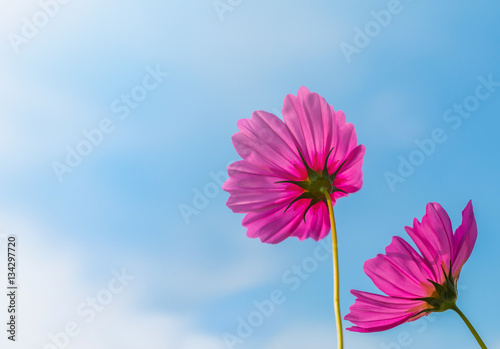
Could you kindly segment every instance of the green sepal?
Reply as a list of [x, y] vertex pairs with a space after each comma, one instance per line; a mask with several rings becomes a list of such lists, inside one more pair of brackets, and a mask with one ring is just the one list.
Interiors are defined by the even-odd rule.
[[287, 207], [284, 212], [285, 212], [289, 209], [292, 204], [301, 199], [314, 199], [314, 198], [311, 193], [306, 191], [292, 201]]
[[287, 207], [284, 212], [285, 212], [290, 208], [292, 204], [301, 199], [309, 199], [311, 200], [303, 215], [304, 223], [306, 214], [311, 207], [322, 201], [326, 203], [326, 199], [325, 195], [334, 193], [338, 191], [347, 194], [347, 192], [334, 186], [333, 183], [335, 178], [346, 161], [345, 159], [332, 175], [329, 175], [328, 170], [328, 160], [334, 148], [330, 149], [325, 160], [321, 173], [314, 171], [307, 163], [299, 148], [297, 148], [298, 152], [306, 170], [308, 176], [307, 180], [298, 181], [290, 180], [277, 181], [276, 183], [288, 183], [296, 185], [306, 191], [293, 200]]
[[316, 198], [313, 198], [310, 203], [308, 207], [306, 209], [304, 213], [303, 218], [304, 223], [307, 221], [305, 220], [306, 214], [310, 208], [321, 201], [323, 201]]
[[297, 148], [298, 151], [301, 159], [306, 169], [307, 173], [309, 179], [313, 179], [312, 177], [314, 177], [314, 179], [317, 177], [319, 176], [318, 173], [311, 168], [309, 166], [305, 160], [299, 148]]
[[278, 181], [274, 183], [287, 183], [294, 184], [298, 186], [303, 189], [308, 190], [309, 190], [311, 182], [307, 181], [297, 181], [289, 180], [286, 180], [282, 181]]
[[343, 166], [347, 160], [348, 159], [344, 160], [341, 164], [335, 171], [331, 176], [330, 174], [330, 181], [333, 183], [340, 170]]
[[455, 305], [458, 294], [456, 287], [456, 283], [452, 275], [451, 264], [450, 269], [448, 275], [442, 267], [445, 278], [445, 281], [443, 285], [439, 284], [432, 280], [427, 279], [434, 287], [438, 297], [431, 297], [417, 298], [413, 300], [417, 300], [424, 301], [433, 307], [425, 311], [432, 312], [442, 312], [446, 310], [450, 309]]

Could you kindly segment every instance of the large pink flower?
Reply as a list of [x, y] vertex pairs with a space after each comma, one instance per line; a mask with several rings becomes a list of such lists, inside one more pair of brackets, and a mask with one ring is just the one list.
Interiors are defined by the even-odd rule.
[[329, 215], [325, 197], [321, 190], [326, 187], [334, 201], [339, 198], [358, 191], [362, 185], [362, 165], [365, 149], [363, 145], [358, 145], [353, 124], [347, 123], [343, 112], [334, 110], [321, 95], [310, 92], [306, 87], [300, 87], [297, 96], [287, 94], [282, 110], [284, 122], [274, 115], [263, 111], [255, 111], [249, 119], [240, 119], [237, 124], [240, 131], [231, 137], [236, 150], [243, 159], [228, 166], [229, 179], [223, 184], [223, 189], [231, 194], [226, 204], [236, 213], [247, 213], [242, 222], [247, 229], [247, 236], [254, 238], [259, 237], [263, 242], [277, 243], [291, 236], [295, 236], [302, 240], [309, 237], [318, 240], [324, 238], [330, 230]]
[[412, 321], [430, 313], [454, 309], [457, 296], [457, 283], [462, 267], [471, 254], [477, 237], [477, 228], [471, 201], [462, 212], [462, 223], [453, 234], [451, 222], [445, 210], [438, 203], [429, 203], [421, 223], [415, 218], [412, 227], [404, 227], [419, 250], [420, 255], [402, 238], [395, 236], [385, 251], [386, 255], [380, 254], [364, 263], [364, 270], [374, 283], [386, 296], [354, 290], [350, 292], [358, 298], [345, 318], [356, 325], [347, 330], [359, 332], [373, 332], [387, 330], [408, 321]]

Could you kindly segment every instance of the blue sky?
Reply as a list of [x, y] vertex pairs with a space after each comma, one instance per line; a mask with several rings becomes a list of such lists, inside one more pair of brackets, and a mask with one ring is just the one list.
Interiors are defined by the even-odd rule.
[[[500, 287], [496, 248], [500, 243], [496, 221], [500, 205], [498, 145], [500, 86], [498, 7], [494, 2], [468, 3], [417, 1], [376, 1], [353, 5], [346, 1], [215, 1], [227, 11], [218, 14], [212, 0], [123, 2], [29, 1], [19, 4], [3, 4], [0, 16], [0, 99], [1, 103], [0, 136], [0, 247], [4, 257], [5, 235], [17, 234], [19, 241], [19, 284], [22, 289], [18, 347], [51, 349], [58, 339], [64, 343], [67, 323], [76, 323], [78, 334], [69, 337], [68, 348], [227, 348], [222, 336], [237, 333], [239, 318], [246, 319], [275, 294], [281, 302], [236, 348], [333, 348], [335, 341], [331, 259], [322, 260], [319, 242], [290, 239], [278, 245], [267, 245], [246, 237], [241, 218], [225, 206], [227, 196], [219, 184], [228, 163], [239, 160], [230, 140], [239, 118], [248, 118], [255, 109], [280, 114], [284, 97], [304, 86], [320, 94], [355, 125], [359, 142], [366, 146], [363, 190], [338, 202], [336, 212], [339, 235], [341, 278], [341, 306], [344, 316], [354, 300], [349, 289], [377, 291], [362, 269], [364, 261], [382, 252], [394, 234], [406, 237], [403, 227], [424, 214], [426, 202], [440, 202], [450, 215], [454, 228], [460, 224], [463, 207], [472, 199], [480, 232], [475, 248], [461, 275], [459, 304], [490, 348], [500, 347], [496, 316], [500, 303], [496, 290]], [[346, 348], [476, 347], [474, 340], [456, 314], [447, 311], [379, 334], [346, 334]], [[310, 269], [300, 284], [289, 279], [295, 265]], [[90, 307], [89, 298], [100, 301], [92, 321], [77, 311]], [[418, 145], [434, 136], [441, 135], [421, 158]], [[413, 161], [413, 168], [399, 173], [401, 161]], [[124, 270], [131, 280], [114, 288]], [[197, 211], [188, 217], [181, 215], [181, 208], [188, 206]], [[67, 154], [78, 149], [88, 155], [74, 158]], [[346, 56], [341, 47], [353, 46], [356, 52]], [[54, 168], [56, 162], [67, 168], [58, 176]], [[400, 178], [391, 185], [387, 181], [388, 172]], [[372, 24], [391, 9], [383, 24]], [[210, 197], [203, 201], [197, 193], [206, 191]], [[11, 347], [3, 334], [0, 343]], [[76, 166], [67, 166], [68, 155]], [[3, 296], [0, 309], [8, 304]]]

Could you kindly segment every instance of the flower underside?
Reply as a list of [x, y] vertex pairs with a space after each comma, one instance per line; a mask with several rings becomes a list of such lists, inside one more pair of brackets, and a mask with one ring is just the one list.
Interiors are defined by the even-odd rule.
[[443, 285], [437, 283], [429, 279], [427, 280], [435, 286], [435, 291], [431, 297], [418, 298], [414, 300], [419, 300], [427, 302], [431, 307], [423, 310], [413, 316], [416, 316], [422, 313], [438, 312], [442, 312], [449, 309], [454, 308], [458, 294], [456, 282], [453, 277], [452, 274], [451, 262], [448, 276], [445, 271], [443, 267], [442, 269], [445, 277], [445, 281]]
[[333, 148], [328, 152], [322, 172], [317, 172], [308, 165], [299, 149], [298, 151], [307, 173], [308, 178], [302, 181], [296, 181], [288, 180], [275, 182], [278, 183], [290, 183], [296, 185], [305, 190], [302, 194], [295, 198], [288, 206], [285, 210], [285, 212], [289, 209], [292, 204], [301, 199], [309, 199], [310, 202], [303, 215], [304, 223], [306, 214], [311, 207], [322, 201], [327, 204], [326, 196], [325, 192], [331, 194], [338, 191], [347, 194], [344, 190], [338, 188], [333, 185], [334, 181], [340, 170], [346, 161], [342, 162], [335, 172], [329, 175], [327, 166], [329, 157], [333, 149]]

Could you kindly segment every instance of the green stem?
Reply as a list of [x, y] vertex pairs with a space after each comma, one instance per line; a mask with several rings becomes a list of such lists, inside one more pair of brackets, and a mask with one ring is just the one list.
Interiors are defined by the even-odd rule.
[[332, 233], [332, 242], [333, 262], [334, 284], [334, 308], [336, 321], [337, 333], [337, 345], [338, 349], [343, 349], [343, 338], [341, 317], [339, 299], [339, 274], [338, 257], [337, 236], [336, 229], [335, 218], [333, 210], [333, 206], [330, 194], [325, 188], [322, 188], [322, 192], [324, 193], [326, 198], [329, 211], [330, 220]]
[[462, 319], [465, 323], [475, 338], [482, 349], [487, 349], [486, 345], [484, 343], [478, 334], [473, 326], [467, 318], [455, 304], [451, 309], [458, 313], [458, 314]]

